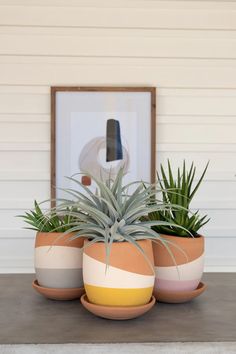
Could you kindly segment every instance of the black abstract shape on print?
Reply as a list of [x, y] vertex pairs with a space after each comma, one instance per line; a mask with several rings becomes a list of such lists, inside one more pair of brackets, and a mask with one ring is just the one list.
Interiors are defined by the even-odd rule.
[[107, 121], [106, 134], [106, 161], [108, 162], [112, 161], [121, 160], [123, 159], [123, 153], [121, 137], [120, 124], [118, 120], [112, 119], [108, 119]]

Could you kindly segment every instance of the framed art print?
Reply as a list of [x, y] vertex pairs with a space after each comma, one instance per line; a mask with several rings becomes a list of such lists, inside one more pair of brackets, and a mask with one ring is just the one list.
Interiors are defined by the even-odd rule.
[[155, 139], [156, 125], [156, 89], [152, 87], [51, 87], [51, 198], [61, 198], [65, 196], [59, 188], [70, 188], [73, 183], [64, 176], [74, 176], [85, 185], [91, 185], [92, 189], [90, 174], [104, 180], [115, 176], [120, 167], [124, 166], [125, 176], [125, 182], [140, 180], [154, 183], [155, 177], [155, 157], [156, 143]]

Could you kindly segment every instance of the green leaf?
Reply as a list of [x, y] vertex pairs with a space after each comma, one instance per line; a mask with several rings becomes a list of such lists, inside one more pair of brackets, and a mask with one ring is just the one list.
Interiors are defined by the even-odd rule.
[[[168, 209], [164, 208], [156, 212], [155, 214], [149, 213], [148, 216], [150, 220], [167, 221], [173, 224], [172, 226], [158, 225], [152, 227], [156, 232], [165, 233], [178, 236], [186, 236], [190, 235], [184, 230], [187, 230], [192, 233], [196, 233], [203, 223], [205, 224], [205, 219], [200, 222], [197, 214], [192, 214], [190, 207], [190, 202], [197, 191], [205, 175], [209, 162], [205, 168], [195, 188], [192, 187], [196, 171], [193, 161], [188, 172], [187, 169], [185, 159], [183, 162], [182, 171], [178, 167], [176, 177], [175, 177], [172, 172], [170, 160], [168, 160], [167, 173], [162, 165], [160, 164], [161, 176], [157, 173], [158, 182], [161, 188], [163, 202], [171, 207]], [[156, 204], [160, 204], [160, 200], [156, 200]], [[185, 229], [180, 230], [178, 226], [181, 226]], [[181, 208], [177, 208], [173, 205], [177, 205]], [[162, 183], [163, 180], [164, 186]]]
[[190, 200], [192, 200], [192, 199], [199, 187], [206, 173], [209, 163], [209, 160], [198, 182], [194, 189], [191, 193], [190, 196]]

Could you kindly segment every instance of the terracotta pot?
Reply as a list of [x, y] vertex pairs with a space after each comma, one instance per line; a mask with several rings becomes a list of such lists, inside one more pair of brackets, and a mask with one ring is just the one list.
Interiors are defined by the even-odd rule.
[[[154, 284], [155, 276], [152, 268], [140, 251], [134, 246], [127, 242], [114, 242], [111, 247], [109, 266], [106, 270], [106, 259], [105, 244], [101, 242], [85, 248], [83, 256], [83, 274], [85, 291], [90, 302], [98, 305], [111, 306], [136, 306], [143, 305], [149, 302], [151, 298]], [[137, 242], [144, 251], [153, 265], [153, 257], [152, 242], [149, 240], [142, 240]]]
[[[204, 236], [192, 237], [181, 237], [166, 235], [160, 235], [165, 239], [179, 247], [177, 249], [174, 245], [168, 244], [170, 249], [174, 255], [177, 267], [164, 245], [153, 242], [153, 246], [155, 269], [156, 276], [155, 285], [155, 290], [170, 291], [176, 292], [181, 291], [190, 291], [197, 288], [201, 280], [204, 268]], [[181, 248], [185, 253], [184, 255], [179, 248]]]
[[40, 286], [51, 288], [79, 288], [83, 287], [82, 270], [82, 248], [84, 243], [84, 239], [80, 238], [70, 241], [69, 238], [73, 235], [71, 234], [63, 235], [63, 233], [44, 233], [38, 232], [36, 236], [35, 249], [35, 268], [37, 281]]

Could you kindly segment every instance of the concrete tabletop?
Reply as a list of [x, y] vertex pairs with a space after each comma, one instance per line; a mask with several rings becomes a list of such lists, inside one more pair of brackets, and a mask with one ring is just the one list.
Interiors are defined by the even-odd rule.
[[83, 308], [79, 300], [62, 302], [58, 301], [47, 300], [32, 289], [31, 283], [34, 278], [33, 274], [9, 274], [0, 275], [0, 344], [39, 344], [92, 343], [148, 343], [171, 342], [236, 342], [236, 273], [209, 273], [204, 275], [204, 281], [208, 286], [206, 292], [191, 302], [183, 304], [167, 304], [157, 303], [151, 311], [140, 318], [127, 321], [115, 321], [107, 320], [96, 317]]

